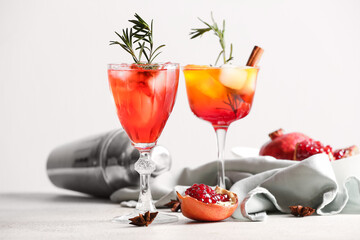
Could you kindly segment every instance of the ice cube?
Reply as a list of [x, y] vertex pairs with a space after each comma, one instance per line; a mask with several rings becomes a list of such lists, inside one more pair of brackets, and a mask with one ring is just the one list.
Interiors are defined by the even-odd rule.
[[138, 72], [135, 79], [133, 79], [135, 86], [135, 90], [139, 91], [149, 97], [152, 97], [154, 93], [153, 88], [153, 75], [151, 72], [147, 71], [141, 71], [143, 72]]
[[142, 91], [135, 91], [132, 93], [131, 100], [131, 114], [136, 117], [133, 119], [136, 119], [133, 124], [137, 126], [139, 128], [143, 127], [151, 121], [153, 108], [154, 99], [148, 96]]
[[221, 68], [221, 72], [219, 77], [219, 81], [225, 86], [234, 89], [238, 90], [242, 88], [246, 82], [248, 74], [246, 69], [241, 67], [238, 67], [230, 65], [223, 65]]
[[169, 70], [163, 70], [156, 72], [156, 74], [151, 80], [151, 82], [149, 82], [149, 86], [151, 86], [152, 90], [158, 94], [162, 94], [165, 90], [167, 85], [167, 71], [171, 71]]
[[131, 71], [127, 70], [109, 70], [109, 77], [117, 80], [118, 81], [126, 81], [126, 80], [131, 78]]
[[186, 85], [189, 92], [194, 93], [199, 92], [204, 95], [213, 99], [221, 98], [225, 93], [226, 95], [226, 90], [224, 86], [217, 80], [219, 77], [219, 69], [212, 69], [207, 66], [201, 66], [204, 67], [194, 70], [188, 70], [184, 71], [184, 75], [186, 80]]
[[225, 94], [226, 94], [226, 90], [222, 84], [211, 76], [212, 75], [208, 75], [208, 79], [204, 81], [200, 81], [197, 87], [201, 92], [203, 94], [211, 98], [215, 99], [220, 98]]
[[243, 87], [240, 91], [240, 93], [244, 94], [248, 94], [255, 91], [257, 75], [258, 71], [258, 69], [254, 68], [249, 68], [247, 69], [246, 69], [248, 74], [247, 77], [246, 82]]

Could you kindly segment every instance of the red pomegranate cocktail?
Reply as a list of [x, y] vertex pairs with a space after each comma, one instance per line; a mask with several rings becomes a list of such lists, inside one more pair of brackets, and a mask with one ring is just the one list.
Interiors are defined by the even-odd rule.
[[[140, 175], [140, 190], [139, 199], [134, 212], [129, 214], [116, 217], [112, 220], [119, 222], [128, 223], [130, 219], [148, 211], [152, 212], [156, 211], [152, 198], [150, 188], [150, 175], [155, 169], [155, 163], [151, 160], [150, 153], [151, 149], [155, 146], [173, 108], [175, 101], [178, 86], [179, 70], [179, 64], [173, 63], [166, 63], [162, 64], [108, 64], [108, 77], [110, 86], [115, 102], [118, 117], [122, 126], [126, 132], [135, 148], [139, 150], [140, 154], [140, 158], [135, 164], [135, 169]], [[178, 217], [160, 213], [157, 217], [155, 221], [159, 223], [172, 222], [177, 221]]]
[[150, 215], [157, 216], [155, 222], [161, 223], [178, 221], [178, 217], [161, 213], [155, 213], [156, 209], [152, 199], [150, 187], [150, 175], [155, 170], [156, 166], [150, 155], [152, 149], [156, 144], [174, 106], [178, 86], [179, 70], [179, 64], [175, 63], [155, 63], [154, 60], [160, 53], [165, 44], [162, 44], [158, 46], [154, 45], [153, 25], [153, 19], [149, 24], [135, 12], [135, 19], [131, 19], [132, 27], [123, 29], [121, 33], [115, 32], [119, 39], [110, 41], [110, 45], [120, 46], [124, 50], [131, 55], [134, 63], [128, 64], [108, 64], [108, 79], [117, 110], [117, 114], [121, 124], [129, 137], [133, 145], [140, 153], [140, 158], [135, 164], [134, 168], [140, 175], [140, 188], [138, 201], [136, 206], [136, 210], [132, 213], [116, 217], [112, 220], [119, 222], [136, 224], [133, 220], [141, 214], [150, 218]]
[[176, 91], [178, 86], [179, 68], [178, 64], [167, 63], [165, 64], [156, 64], [152, 70], [147, 64], [146, 68], [138, 64], [110, 64], [108, 70], [108, 76], [111, 89], [116, 106], [118, 116], [122, 126], [125, 130], [133, 143], [143, 143], [154, 144], [160, 135], [173, 108], [176, 95]]

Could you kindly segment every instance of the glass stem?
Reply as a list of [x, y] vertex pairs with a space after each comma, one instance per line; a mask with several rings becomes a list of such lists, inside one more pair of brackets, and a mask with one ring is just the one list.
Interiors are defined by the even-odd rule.
[[150, 155], [150, 150], [152, 149], [138, 149], [140, 152], [140, 156], [139, 160], [135, 163], [135, 169], [140, 175], [140, 192], [138, 202], [136, 206], [136, 209], [141, 212], [145, 212], [148, 211], [152, 212], [156, 211], [156, 209], [153, 203], [152, 198], [149, 180], [150, 182], [150, 175], [155, 169], [155, 163], [151, 160]]
[[229, 127], [215, 127], [215, 130], [217, 139], [218, 159], [218, 164], [217, 185], [222, 188], [226, 188], [225, 181], [225, 177], [224, 160], [225, 144], [227, 129]]

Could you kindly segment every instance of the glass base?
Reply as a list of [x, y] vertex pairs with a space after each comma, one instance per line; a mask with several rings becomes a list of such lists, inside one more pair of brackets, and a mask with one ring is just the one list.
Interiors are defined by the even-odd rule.
[[[165, 213], [159, 212], [156, 217], [152, 223], [152, 224], [156, 224], [169, 223], [176, 222], [178, 221], [178, 217], [174, 215], [167, 214]], [[129, 224], [130, 222], [130, 220], [128, 219], [139, 216], [140, 213], [144, 214], [144, 212], [141, 212], [137, 210], [136, 210], [131, 213], [125, 215], [114, 217], [111, 222], [115, 222], [125, 224]]]

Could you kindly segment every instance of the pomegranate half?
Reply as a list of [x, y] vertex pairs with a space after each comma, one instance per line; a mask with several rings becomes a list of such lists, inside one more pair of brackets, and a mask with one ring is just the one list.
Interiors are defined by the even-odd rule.
[[[206, 203], [210, 200], [199, 199], [199, 200], [193, 196], [187, 195], [183, 196], [177, 192], [178, 199], [181, 203], [181, 210], [183, 215], [188, 218], [199, 221], [220, 221], [225, 219], [231, 216], [238, 207], [238, 198], [236, 194], [232, 192], [217, 186], [214, 191], [219, 196], [225, 196], [221, 199], [225, 199], [227, 200], [210, 201], [211, 203]], [[210, 195], [209, 193], [205, 193], [206, 197]], [[215, 199], [219, 198], [215, 196]]]

